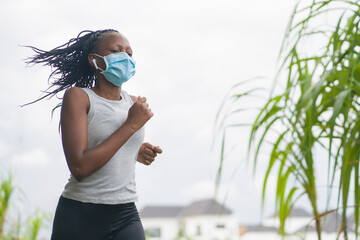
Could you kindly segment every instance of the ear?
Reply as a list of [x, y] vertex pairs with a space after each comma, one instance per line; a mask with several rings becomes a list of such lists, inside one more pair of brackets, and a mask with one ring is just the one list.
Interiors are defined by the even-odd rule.
[[94, 68], [95, 68], [94, 62], [93, 62], [95, 58], [95, 55], [91, 53], [88, 55], [88, 61], [90, 65]]

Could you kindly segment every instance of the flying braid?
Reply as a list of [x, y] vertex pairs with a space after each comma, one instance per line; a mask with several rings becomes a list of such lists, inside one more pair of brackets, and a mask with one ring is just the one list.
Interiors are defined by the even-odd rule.
[[[45, 66], [51, 66], [53, 70], [49, 76], [48, 81], [50, 84], [49, 88], [44, 93], [45, 95], [32, 102], [28, 103], [23, 106], [37, 102], [47, 97], [51, 98], [58, 93], [69, 88], [74, 86], [81, 87], [85, 87], [89, 88], [92, 87], [96, 79], [92, 68], [88, 61], [88, 54], [96, 51], [100, 39], [105, 35], [112, 32], [119, 32], [110, 28], [105, 30], [91, 31], [87, 30], [80, 32], [77, 37], [72, 39], [66, 43], [55, 48], [49, 51], [42, 50], [32, 46], [24, 46], [31, 48], [36, 54], [33, 56], [26, 59], [26, 64], [41, 64]], [[53, 79], [52, 83], [49, 79]]]

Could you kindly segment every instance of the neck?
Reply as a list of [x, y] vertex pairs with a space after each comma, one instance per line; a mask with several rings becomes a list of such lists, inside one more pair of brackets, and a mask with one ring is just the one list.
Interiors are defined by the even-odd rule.
[[105, 79], [104, 78], [102, 82], [99, 78], [98, 80], [93, 88], [92, 88], [95, 93], [100, 96], [106, 99], [111, 100], [119, 100], [122, 98], [120, 97], [121, 91], [121, 87], [116, 86], [109, 82]]

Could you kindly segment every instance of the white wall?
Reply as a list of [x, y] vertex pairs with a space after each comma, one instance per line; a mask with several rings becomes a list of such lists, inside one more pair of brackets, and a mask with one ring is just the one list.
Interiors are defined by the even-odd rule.
[[[210, 215], [205, 216], [193, 216], [184, 218], [184, 226], [185, 234], [195, 240], [238, 240], [238, 224], [236, 218], [232, 215], [228, 216]], [[223, 225], [225, 228], [217, 228], [217, 225]]]
[[175, 239], [179, 231], [178, 224], [178, 220], [175, 218], [142, 218], [141, 220], [145, 231], [150, 228], [160, 228], [161, 230], [161, 237], [159, 238], [148, 238], [148, 240], [170, 240]]
[[[312, 217], [288, 217], [285, 224], [285, 229], [287, 233], [291, 234], [296, 232], [303, 227], [309, 225], [307, 224], [311, 224], [313, 225], [314, 221], [312, 221]], [[271, 227], [275, 227], [279, 228], [280, 225], [279, 224], [280, 222], [278, 217], [273, 217], [268, 219], [267, 219], [263, 222], [263, 226]]]
[[[282, 239], [280, 235], [274, 232], [248, 232], [246, 233], [240, 237], [240, 240], [280, 240]], [[285, 240], [297, 240], [302, 239], [301, 236], [305, 237], [304, 239], [309, 240], [318, 240], [316, 232], [309, 232], [305, 235], [304, 233], [300, 233], [285, 237]], [[338, 234], [334, 233], [327, 233], [323, 232], [322, 235], [322, 240], [335, 240]], [[348, 240], [355, 240], [355, 234], [351, 233], [348, 236]], [[340, 239], [344, 239], [341, 236]]]
[[281, 236], [274, 232], [250, 232], [246, 233], [240, 237], [240, 240], [280, 240], [281, 238]]

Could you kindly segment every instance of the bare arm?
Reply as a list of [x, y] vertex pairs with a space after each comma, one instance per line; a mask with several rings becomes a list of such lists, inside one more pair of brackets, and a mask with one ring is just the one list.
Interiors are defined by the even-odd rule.
[[152, 117], [153, 113], [148, 109], [148, 105], [145, 98], [138, 98], [129, 111], [128, 117], [124, 124], [115, 131], [110, 137], [100, 144], [92, 148], [88, 148], [87, 110], [89, 107], [89, 101], [86, 93], [79, 88], [74, 87], [65, 92], [61, 113], [61, 126], [63, 147], [68, 166], [74, 177], [79, 181], [92, 174], [106, 164], [126, 141]]

